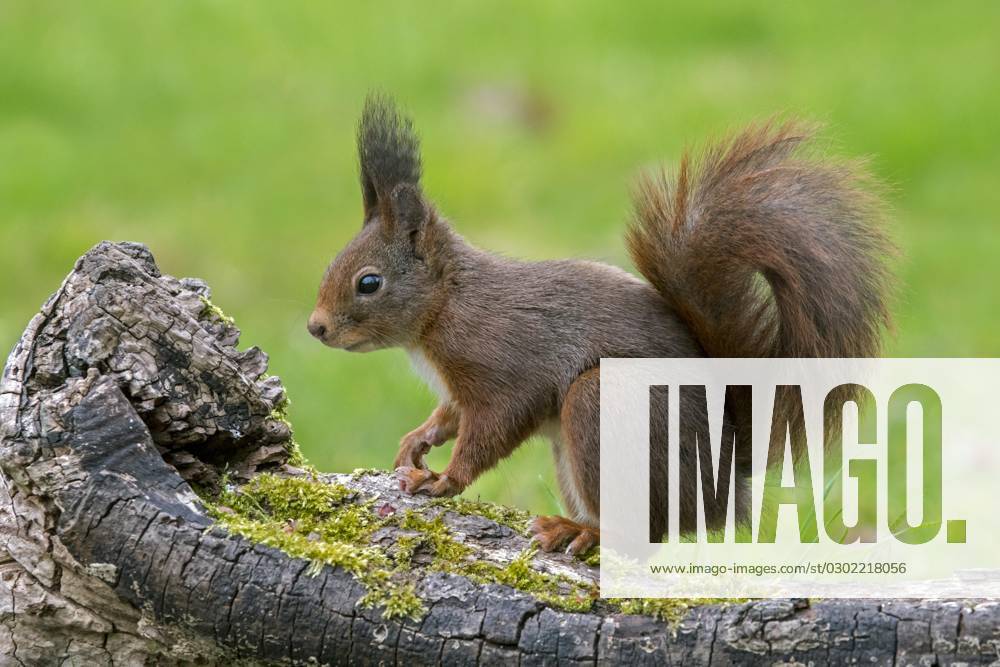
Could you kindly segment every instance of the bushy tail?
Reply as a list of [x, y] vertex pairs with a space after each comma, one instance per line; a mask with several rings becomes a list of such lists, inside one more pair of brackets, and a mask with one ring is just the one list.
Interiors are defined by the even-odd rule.
[[694, 163], [686, 154], [673, 181], [662, 175], [642, 178], [635, 199], [635, 217], [627, 238], [630, 253], [639, 271], [690, 326], [707, 355], [719, 357], [863, 357], [880, 355], [882, 330], [890, 325], [888, 304], [891, 282], [886, 261], [895, 252], [880, 226], [882, 215], [877, 189], [860, 164], [820, 161], [802, 153], [813, 129], [797, 123], [768, 123], [754, 126], [710, 148]]

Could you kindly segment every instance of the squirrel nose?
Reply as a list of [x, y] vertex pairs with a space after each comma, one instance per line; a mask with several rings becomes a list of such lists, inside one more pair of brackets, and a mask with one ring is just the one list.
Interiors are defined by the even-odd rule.
[[307, 326], [309, 333], [316, 338], [322, 340], [327, 331], [326, 326], [319, 322], [311, 319]]

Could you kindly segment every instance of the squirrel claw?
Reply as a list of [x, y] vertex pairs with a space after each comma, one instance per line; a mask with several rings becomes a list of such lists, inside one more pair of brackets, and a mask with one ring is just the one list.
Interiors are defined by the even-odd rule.
[[410, 495], [422, 494], [437, 497], [453, 496], [461, 492], [461, 488], [450, 478], [446, 475], [436, 473], [428, 469], [409, 466], [401, 466], [396, 468], [395, 475], [403, 492]]

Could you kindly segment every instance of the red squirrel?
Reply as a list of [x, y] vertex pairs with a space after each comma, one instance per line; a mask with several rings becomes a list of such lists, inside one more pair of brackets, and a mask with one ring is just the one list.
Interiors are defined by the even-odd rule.
[[[327, 346], [358, 352], [402, 346], [439, 396], [439, 405], [423, 424], [403, 437], [394, 463], [402, 491], [440, 496], [457, 495], [536, 432], [550, 437], [568, 517], [538, 517], [530, 527], [540, 548], [581, 554], [599, 541], [599, 366], [601, 357], [877, 357], [882, 330], [888, 326], [889, 275], [883, 261], [892, 248], [881, 228], [881, 206], [873, 183], [860, 164], [817, 159], [803, 153], [813, 130], [798, 122], [756, 124], [708, 148], [697, 161], [685, 154], [673, 179], [662, 174], [642, 177], [634, 194], [634, 218], [626, 236], [628, 250], [643, 280], [619, 268], [592, 261], [564, 260], [525, 262], [495, 255], [471, 245], [441, 216], [422, 191], [419, 142], [411, 124], [384, 95], [372, 95], [364, 105], [357, 133], [364, 226], [327, 268], [307, 330]], [[448, 466], [440, 473], [429, 470], [423, 460], [430, 447], [457, 439]], [[653, 489], [666, 484], [665, 439], [651, 454]], [[651, 504], [651, 535], [664, 533], [667, 518], [660, 502]]]

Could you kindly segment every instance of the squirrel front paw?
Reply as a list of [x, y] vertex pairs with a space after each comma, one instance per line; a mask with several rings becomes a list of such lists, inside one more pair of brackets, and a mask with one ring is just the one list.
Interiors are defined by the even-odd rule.
[[443, 474], [439, 474], [425, 468], [418, 468], [404, 465], [396, 468], [395, 475], [399, 482], [400, 490], [410, 495], [423, 494], [435, 497], [447, 497], [456, 495], [464, 489], [451, 478]]

